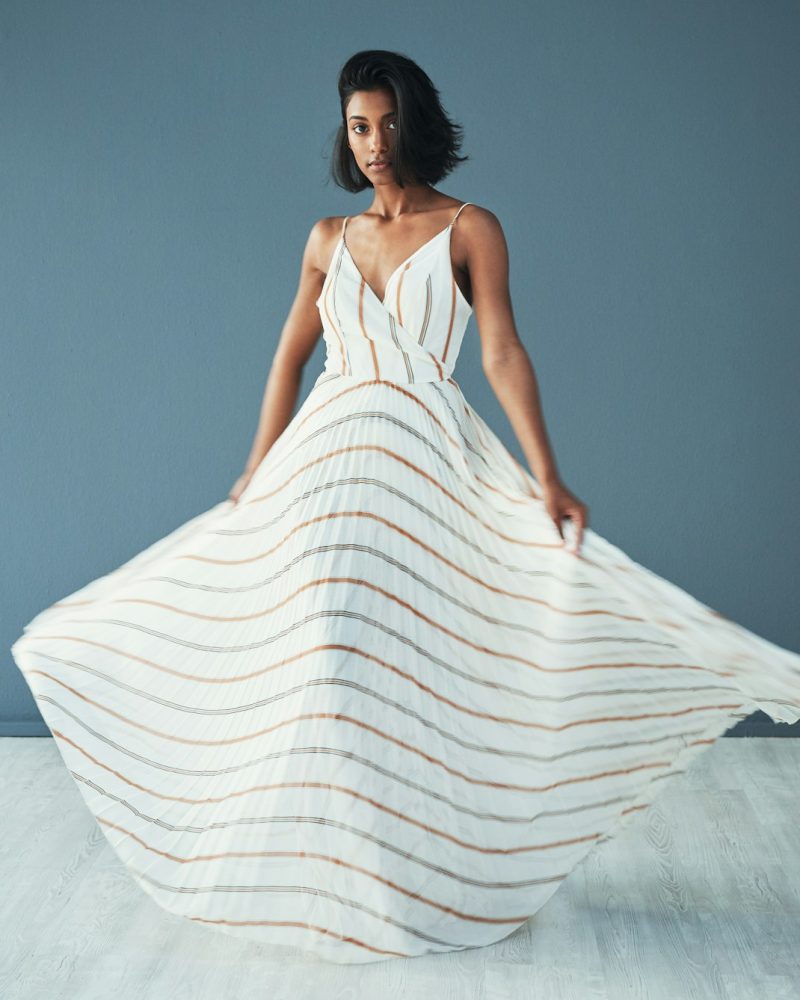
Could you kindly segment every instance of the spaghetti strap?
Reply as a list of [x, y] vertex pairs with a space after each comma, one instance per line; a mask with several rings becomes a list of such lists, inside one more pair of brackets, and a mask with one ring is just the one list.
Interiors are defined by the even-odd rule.
[[472, 203], [469, 202], [464, 202], [457, 211], [450, 224], [451, 227], [454, 226], [457, 219], [459, 215], [463, 208]]
[[349, 219], [349, 216], [345, 216], [343, 220], [340, 237], [342, 239], [344, 239], [346, 225]]

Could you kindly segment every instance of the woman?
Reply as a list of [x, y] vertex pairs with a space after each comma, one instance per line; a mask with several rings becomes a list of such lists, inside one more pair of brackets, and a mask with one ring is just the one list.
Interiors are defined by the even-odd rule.
[[[444, 229], [460, 202], [437, 192], [432, 184], [458, 162], [456, 132], [445, 116], [429, 81], [413, 63], [387, 54], [357, 54], [344, 72], [356, 72], [382, 58], [393, 65], [416, 99], [403, 104], [407, 116], [416, 112], [420, 119], [409, 122], [412, 139], [397, 140], [398, 106], [392, 88], [355, 90], [355, 80], [347, 85], [347, 121], [337, 137], [334, 178], [342, 187], [355, 192], [374, 187], [374, 202], [348, 229], [347, 252], [361, 262], [362, 294], [383, 301], [393, 276]], [[480, 330], [484, 371], [503, 405], [539, 483], [543, 503], [562, 539], [561, 518], [575, 519], [578, 551], [589, 511], [561, 482], [544, 424], [535, 373], [515, 328], [508, 286], [508, 255], [502, 228], [492, 212], [473, 206], [450, 240], [455, 283], [470, 312], [474, 310]], [[302, 371], [320, 336], [318, 303], [344, 221], [338, 216], [319, 221], [311, 231], [303, 258], [299, 289], [276, 352], [262, 408], [261, 421], [245, 469], [228, 495], [237, 502], [251, 477], [293, 413]], [[422, 146], [410, 144], [429, 122], [434, 121], [439, 133], [434, 155]], [[450, 344], [452, 364], [458, 351]]]
[[[12, 650], [89, 808], [132, 876], [164, 909], [234, 935], [311, 952], [340, 963], [359, 963], [483, 946], [507, 936], [541, 907], [592, 847], [613, 835], [736, 721], [760, 707], [778, 722], [800, 719], [800, 657], [749, 632], [640, 565], [588, 528], [586, 506], [561, 483], [544, 428], [534, 373], [513, 324], [503, 230], [490, 210], [446, 196], [434, 187], [460, 161], [459, 140], [428, 77], [412, 61], [389, 51], [354, 54], [339, 75], [342, 120], [336, 142], [333, 177], [348, 191], [373, 188], [373, 202], [363, 214], [319, 221], [309, 235], [298, 289], [275, 356], [249, 461], [227, 499], [31, 621]], [[464, 397], [452, 373], [471, 312], [479, 325], [484, 370], [512, 423], [535, 477], [519, 465]], [[293, 418], [300, 376], [321, 332], [327, 348], [326, 365]]]

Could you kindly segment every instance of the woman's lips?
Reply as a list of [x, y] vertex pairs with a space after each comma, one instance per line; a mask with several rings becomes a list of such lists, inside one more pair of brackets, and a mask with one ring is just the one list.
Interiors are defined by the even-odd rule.
[[370, 168], [376, 170], [382, 170], [391, 165], [391, 161], [384, 161], [380, 162], [374, 162], [370, 164]]

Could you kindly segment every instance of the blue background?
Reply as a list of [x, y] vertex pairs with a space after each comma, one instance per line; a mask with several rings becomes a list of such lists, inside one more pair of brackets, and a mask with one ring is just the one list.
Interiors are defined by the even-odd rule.
[[[798, 430], [800, 426], [798, 114], [800, 10], [796, 3], [688, 2], [413, 3], [380, 8], [371, 3], [17, 2], [0, 5], [0, 168], [3, 433], [0, 438], [3, 475], [0, 735], [48, 734], [8, 648], [33, 614], [120, 564], [192, 516], [225, 498], [248, 456], [271, 358], [295, 292], [304, 243], [316, 218], [363, 211], [371, 194], [349, 195], [327, 179], [328, 158], [338, 120], [337, 73], [347, 56], [362, 48], [391, 48], [414, 58], [432, 78], [450, 115], [464, 126], [468, 163], [438, 186], [442, 192], [492, 209], [506, 230], [514, 317], [539, 377], [548, 429], [566, 484], [590, 505], [591, 526], [638, 561], [780, 646], [800, 651], [797, 569], [800, 564]], [[472, 318], [454, 375], [467, 397], [521, 461], [522, 453], [480, 366], [479, 334]], [[774, 727], [759, 713], [734, 733], [797, 734], [798, 726]], [[322, 341], [305, 372], [298, 405], [325, 363]]]

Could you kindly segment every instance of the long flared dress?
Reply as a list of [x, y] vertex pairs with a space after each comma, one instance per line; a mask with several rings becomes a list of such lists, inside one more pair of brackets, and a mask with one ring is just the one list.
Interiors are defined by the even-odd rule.
[[297, 412], [258, 467], [237, 505], [227, 499], [190, 520], [118, 568], [36, 615], [11, 649], [68, 769], [111, 846], [140, 887], [165, 909], [211, 929], [343, 963], [362, 963], [484, 946], [507, 936], [539, 909], [592, 848], [612, 836], [733, 724], [760, 708], [779, 723], [800, 720], [800, 658], [717, 613], [587, 528], [579, 555], [562, 541], [542, 502], [539, 487], [467, 401], [452, 374], [472, 308], [452, 276], [449, 224], [406, 259], [391, 275], [382, 301], [366, 282], [345, 244], [345, 220], [319, 299], [327, 362]]

